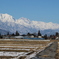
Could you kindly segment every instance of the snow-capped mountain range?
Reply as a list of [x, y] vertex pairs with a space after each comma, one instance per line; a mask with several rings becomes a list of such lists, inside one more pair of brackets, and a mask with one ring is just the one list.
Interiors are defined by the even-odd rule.
[[0, 29], [8, 31], [12, 33], [17, 31], [22, 34], [30, 32], [31, 33], [37, 32], [39, 30], [43, 31], [46, 30], [50, 29], [53, 30], [58, 30], [59, 28], [59, 24], [54, 23], [50, 22], [49, 23], [38, 21], [30, 21], [29, 19], [22, 17], [20, 19], [16, 19], [11, 16], [12, 15], [6, 14], [0, 14]]

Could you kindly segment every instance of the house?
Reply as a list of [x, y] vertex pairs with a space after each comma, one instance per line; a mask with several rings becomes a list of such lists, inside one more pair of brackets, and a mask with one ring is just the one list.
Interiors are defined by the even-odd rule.
[[38, 36], [38, 38], [42, 38], [42, 36]]
[[14, 36], [15, 39], [23, 39], [25, 37], [21, 36]]

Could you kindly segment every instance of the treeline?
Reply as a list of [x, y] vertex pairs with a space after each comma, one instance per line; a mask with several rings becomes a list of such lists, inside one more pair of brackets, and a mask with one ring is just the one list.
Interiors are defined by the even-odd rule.
[[[56, 39], [56, 37], [59, 37], [59, 33], [57, 32], [53, 35], [48, 36], [47, 34], [43, 35], [41, 34], [40, 30], [36, 33], [31, 33], [27, 32], [29, 33], [21, 35], [22, 36], [33, 36], [38, 38], [39, 36], [45, 39]], [[3, 36], [10, 36], [8, 37], [13, 36], [20, 36], [20, 33], [17, 31], [15, 31], [17, 32], [10, 34], [8, 31], [6, 35], [1, 35], [1, 32], [0, 34], [0, 38], [3, 38]]]
[[3, 36], [19, 36], [20, 35], [18, 31], [15, 31], [17, 32], [10, 34], [8, 31], [6, 35], [2, 35], [0, 32], [0, 38], [3, 38]]
[[57, 31], [55, 34], [51, 35], [48, 36], [48, 34], [42, 35], [40, 31], [40, 29], [36, 35], [36, 33], [30, 34], [32, 33], [27, 33], [27, 36], [31, 36], [32, 35], [35, 37], [41, 36], [42, 38], [47, 39], [59, 39], [59, 33]]

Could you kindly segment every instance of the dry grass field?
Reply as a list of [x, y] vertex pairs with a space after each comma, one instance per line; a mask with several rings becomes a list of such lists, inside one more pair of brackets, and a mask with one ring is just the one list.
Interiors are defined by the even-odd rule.
[[[27, 52], [31, 50], [34, 50], [40, 48], [38, 49], [45, 47], [49, 42], [50, 44], [50, 41], [45, 42], [47, 41], [38, 41], [34, 40], [36, 41], [30, 40], [0, 40], [0, 51], [17, 51], [21, 52], [24, 51], [22, 52], [26, 51], [24, 52], [28, 51]], [[42, 47], [42, 46], [43, 46], [44, 47]], [[2, 48], [3, 48], [3, 49], [2, 50]], [[6, 48], [6, 49], [5, 50], [5, 48]]]
[[[11, 59], [16, 58], [17, 59], [18, 55], [19, 56], [21, 57], [22, 56], [24, 57], [26, 55], [33, 53], [34, 52], [40, 51], [46, 47], [52, 42], [57, 41], [58, 43], [59, 40], [34, 40], [20, 39], [0, 39], [0, 59], [5, 59], [3, 58], [7, 59]], [[30, 53], [30, 52], [31, 52], [31, 53]], [[23, 56], [23, 55], [24, 55], [24, 56]]]

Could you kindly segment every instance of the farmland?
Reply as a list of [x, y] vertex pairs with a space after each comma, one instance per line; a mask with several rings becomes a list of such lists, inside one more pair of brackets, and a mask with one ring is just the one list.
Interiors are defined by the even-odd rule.
[[[57, 42], [59, 41], [57, 40], [35, 40], [21, 39], [0, 39], [0, 59], [22, 59], [20, 58], [24, 59], [29, 58], [29, 59], [36, 56], [36, 54], [37, 54], [43, 50], [51, 44], [56, 41]], [[58, 42], [58, 44], [59, 44], [59, 43]], [[59, 51], [59, 50], [58, 49], [58, 51]], [[58, 56], [57, 57], [58, 59]]]

